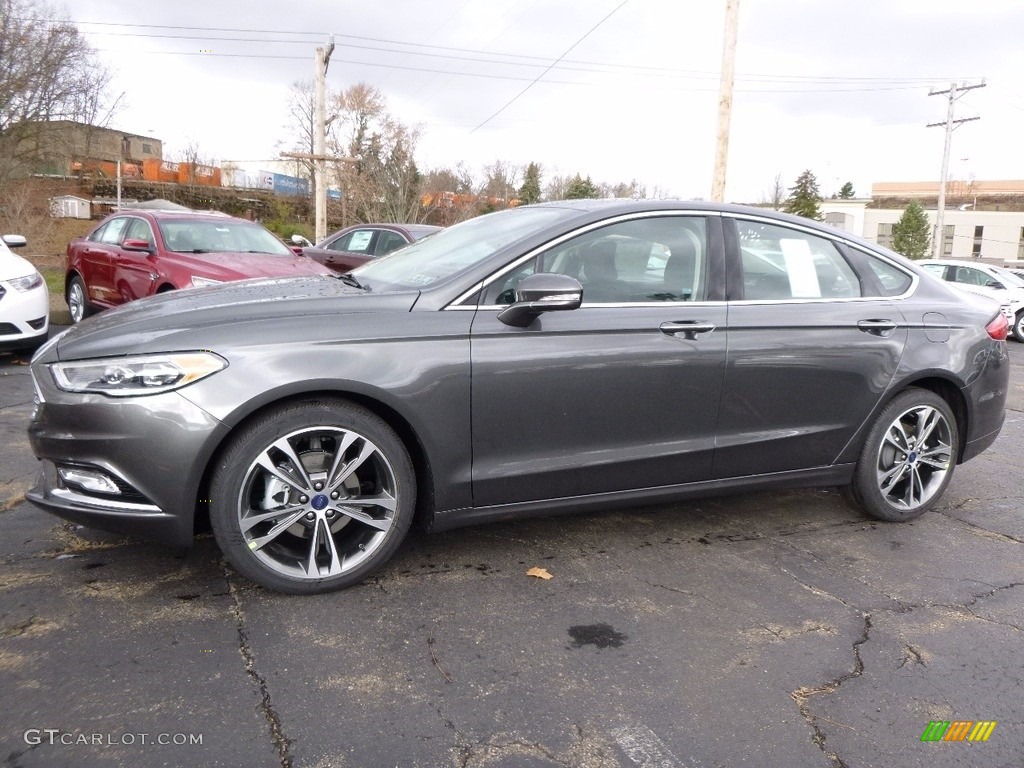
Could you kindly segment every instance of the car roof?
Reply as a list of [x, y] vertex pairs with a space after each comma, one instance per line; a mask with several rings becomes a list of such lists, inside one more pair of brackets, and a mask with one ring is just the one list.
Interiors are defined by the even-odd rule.
[[139, 215], [157, 220], [186, 220], [190, 219], [218, 221], [231, 220], [252, 223], [247, 220], [217, 211], [168, 210], [126, 209], [116, 211], [110, 215]]
[[917, 263], [926, 264], [953, 265], [966, 265], [978, 267], [995, 267], [1000, 265], [995, 265], [984, 262], [961, 259], [925, 259]]

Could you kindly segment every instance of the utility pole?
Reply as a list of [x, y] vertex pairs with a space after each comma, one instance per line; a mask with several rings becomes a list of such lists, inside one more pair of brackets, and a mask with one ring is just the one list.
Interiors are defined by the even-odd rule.
[[734, 77], [734, 70], [738, 25], [738, 8], [739, 0], [726, 0], [726, 12], [718, 116], [715, 162], [711, 197], [714, 202], [724, 202], [728, 150], [732, 105]]
[[315, 217], [315, 238], [318, 243], [326, 237], [326, 194], [325, 171], [326, 117], [325, 93], [326, 87], [326, 76], [330, 58], [334, 48], [333, 36], [331, 36], [328, 48], [316, 48], [315, 65], [315, 87], [316, 93], [315, 114], [314, 157]]
[[932, 123], [925, 127], [932, 127], [945, 126], [945, 141], [939, 187], [935, 228], [932, 242], [934, 258], [942, 258], [944, 242], [944, 223], [945, 203], [952, 132], [954, 128], [966, 122], [980, 119], [980, 117], [974, 117], [954, 120], [954, 108], [956, 100], [966, 91], [986, 86], [983, 80], [980, 84], [969, 85], [965, 83], [958, 88], [955, 82], [951, 84], [949, 89], [942, 91], [931, 91], [928, 96], [941, 95], [948, 95], [948, 104], [947, 117], [944, 122]]

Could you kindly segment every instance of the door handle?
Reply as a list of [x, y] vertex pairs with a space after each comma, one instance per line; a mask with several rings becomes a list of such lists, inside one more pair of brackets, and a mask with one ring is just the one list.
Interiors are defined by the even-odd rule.
[[660, 325], [660, 330], [664, 333], [672, 336], [683, 335], [690, 340], [695, 340], [698, 335], [704, 334], [712, 332], [716, 328], [715, 324], [701, 321], [682, 321], [680, 322], [665, 322]]
[[890, 320], [880, 319], [873, 319], [871, 320], [864, 320], [858, 321], [857, 326], [862, 331], [874, 335], [885, 337], [898, 327], [897, 323]]

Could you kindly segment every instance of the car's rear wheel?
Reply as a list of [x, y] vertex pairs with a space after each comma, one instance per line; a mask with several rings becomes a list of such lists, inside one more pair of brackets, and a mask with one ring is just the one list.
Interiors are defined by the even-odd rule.
[[265, 587], [294, 594], [322, 593], [356, 584], [389, 560], [410, 528], [415, 506], [415, 475], [409, 455], [399, 437], [386, 423], [364, 408], [343, 400], [319, 399], [292, 403], [268, 412], [243, 429], [217, 463], [211, 486], [211, 522], [216, 540], [229, 561], [244, 576]]
[[918, 388], [910, 388], [895, 397], [882, 412], [871, 429], [862, 449], [851, 486], [847, 490], [846, 495], [868, 514], [882, 520], [899, 522], [914, 519], [929, 509], [941, 496], [950, 481], [956, 463], [958, 443], [957, 423], [949, 406], [942, 398], [930, 391]]
[[1017, 341], [1024, 342], [1024, 310], [1020, 310], [1016, 315], [1012, 330], [1013, 334]]
[[88, 317], [93, 313], [93, 309], [88, 300], [84, 282], [80, 276], [76, 275], [71, 278], [68, 284], [66, 296], [72, 323], [76, 324]]

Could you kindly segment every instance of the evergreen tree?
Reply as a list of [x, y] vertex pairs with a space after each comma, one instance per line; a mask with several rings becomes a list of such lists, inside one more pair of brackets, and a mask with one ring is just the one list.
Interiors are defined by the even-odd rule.
[[541, 198], [541, 171], [540, 166], [536, 163], [530, 162], [524, 172], [524, 181], [517, 194], [521, 204], [530, 204], [540, 202]]
[[840, 189], [838, 195], [839, 199], [852, 199], [855, 195], [854, 187], [851, 181], [847, 181]]
[[589, 175], [584, 179], [577, 173], [568, 185], [564, 195], [564, 199], [593, 199], [602, 197], [601, 190], [593, 182]]
[[788, 213], [819, 221], [823, 218], [819, 207], [822, 199], [816, 178], [810, 170], [805, 170], [797, 179], [794, 186], [790, 190], [790, 195], [785, 204], [784, 211]]
[[916, 201], [911, 201], [900, 218], [893, 226], [892, 232], [893, 240], [893, 250], [911, 259], [923, 259], [930, 253], [930, 225], [927, 217], [921, 205]]

